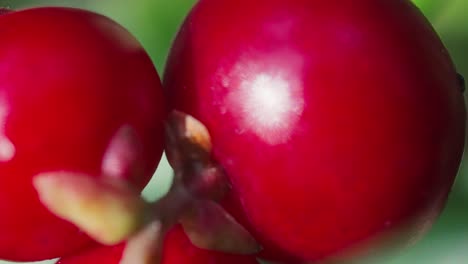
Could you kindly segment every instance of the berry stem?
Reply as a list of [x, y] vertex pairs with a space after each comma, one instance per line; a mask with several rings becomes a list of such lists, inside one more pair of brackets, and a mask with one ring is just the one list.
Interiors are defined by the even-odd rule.
[[[207, 129], [196, 119], [180, 112], [174, 112], [169, 116], [166, 126], [167, 155], [174, 170], [174, 182], [166, 196], [155, 202], [147, 202], [121, 177], [104, 173], [113, 169], [104, 170], [103, 176], [97, 178], [84, 174], [69, 172], [51, 172], [38, 175], [34, 178], [34, 185], [43, 204], [52, 212], [66, 220], [72, 222], [97, 241], [106, 245], [115, 245], [128, 239], [128, 245], [125, 250], [123, 264], [130, 263], [154, 264], [160, 261], [160, 249], [166, 233], [172, 226], [180, 222], [194, 245], [206, 249], [241, 254], [254, 254], [261, 248], [247, 230], [238, 223], [217, 203], [229, 190], [229, 184], [223, 170], [211, 157], [211, 140]], [[123, 157], [124, 162], [135, 160], [120, 154], [121, 148], [111, 144], [105, 156]], [[128, 146], [124, 149], [139, 149], [130, 147], [126, 143], [139, 142], [132, 137], [116, 137], [120, 145]], [[140, 171], [132, 169], [123, 171]], [[128, 163], [126, 167], [133, 168]], [[131, 157], [138, 157], [136, 153]]]

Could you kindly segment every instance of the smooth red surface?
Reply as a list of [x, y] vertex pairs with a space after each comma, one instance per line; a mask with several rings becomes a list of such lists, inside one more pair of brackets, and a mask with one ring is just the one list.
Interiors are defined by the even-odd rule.
[[0, 259], [31, 261], [56, 257], [73, 252], [88, 243], [88, 238], [74, 226], [55, 217], [42, 206], [32, 185], [32, 176], [41, 172], [59, 170], [77, 171], [99, 176], [104, 153], [112, 138], [122, 126], [128, 125], [132, 127], [142, 144], [143, 158], [140, 177], [129, 180], [141, 189], [153, 174], [163, 151], [162, 120], [165, 115], [160, 80], [150, 59], [136, 39], [127, 31], [108, 18], [85, 11], [63, 8], [40, 8], [8, 13], [0, 16], [0, 184]]
[[[168, 233], [164, 244], [162, 264], [257, 264], [259, 263], [253, 256], [246, 256], [234, 255], [199, 249], [192, 245], [181, 226], [177, 225]], [[87, 264], [91, 263], [106, 264], [118, 264], [122, 256], [125, 244], [112, 247], [104, 247], [89, 251], [81, 255], [65, 258], [58, 261], [57, 264]]]
[[184, 111], [201, 120], [210, 130], [214, 147], [214, 157], [224, 166], [234, 189], [225, 204], [252, 232], [264, 246], [264, 258], [285, 259], [287, 263], [316, 260], [332, 256], [337, 257], [352, 248], [378, 244], [373, 239], [384, 238], [383, 234], [401, 233], [398, 239], [402, 245], [418, 236], [432, 224], [442, 208], [459, 167], [464, 141], [465, 106], [454, 67], [443, 45], [427, 20], [409, 1], [399, 0], [324, 0], [201, 0], [196, 5], [181, 28], [170, 55], [163, 84], [172, 108]]
[[62, 258], [55, 264], [87, 264], [91, 263], [102, 264], [119, 264], [122, 257], [123, 251], [125, 247], [125, 244], [120, 244], [116, 246], [104, 247], [100, 247], [90, 250], [78, 255], [74, 255]]

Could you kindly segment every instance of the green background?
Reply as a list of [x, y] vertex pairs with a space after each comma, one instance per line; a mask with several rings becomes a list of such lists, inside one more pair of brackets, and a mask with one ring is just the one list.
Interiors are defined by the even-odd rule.
[[[171, 42], [181, 22], [196, 0], [53, 0], [0, 0], [0, 6], [15, 8], [52, 5], [71, 6], [93, 10], [108, 16], [119, 22], [132, 32], [142, 43], [149, 53], [159, 72], [163, 72], [164, 64]], [[468, 263], [468, 162], [466, 158], [460, 172], [444, 213], [427, 236], [412, 248], [399, 252], [389, 260], [383, 260], [373, 261], [373, 263], [394, 264], [457, 264]], [[459, 72], [468, 78], [468, 19], [464, 10], [468, 9], [468, 0], [414, 0], [429, 18], [447, 46], [458, 68]], [[171, 170], [164, 158], [154, 178], [144, 193], [149, 199], [155, 199], [163, 194], [170, 184], [171, 178]], [[54, 263], [48, 261], [35, 263]], [[11, 263], [0, 261], [0, 264]]]

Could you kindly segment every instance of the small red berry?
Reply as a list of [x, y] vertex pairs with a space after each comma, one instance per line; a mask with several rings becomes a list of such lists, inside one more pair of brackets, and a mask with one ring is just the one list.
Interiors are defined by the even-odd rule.
[[[248, 256], [234, 255], [200, 249], [192, 245], [181, 226], [177, 225], [170, 230], [167, 235], [164, 242], [162, 264], [246, 264], [258, 264], [259, 262], [252, 256]], [[94, 249], [83, 254], [62, 259], [56, 264], [87, 264], [91, 263], [108, 264], [119, 264], [126, 244], [122, 244], [114, 247], [105, 247]]]
[[386, 234], [403, 233], [399, 238], [402, 245], [423, 233], [434, 221], [443, 207], [459, 166], [463, 148], [466, 116], [463, 97], [453, 64], [445, 48], [429, 23], [410, 1], [378, 0], [347, 1], [293, 0], [201, 0], [196, 4], [180, 30], [168, 61], [163, 85], [172, 108], [192, 115], [206, 125], [212, 137], [214, 158], [223, 166], [232, 184], [232, 191], [224, 206], [245, 224], [264, 247], [263, 257], [292, 263], [296, 260], [313, 262], [331, 256], [337, 257], [355, 248], [374, 249]]
[[[2, 216], [0, 220], [0, 259], [28, 261], [46, 259], [69, 254], [84, 246], [89, 240], [80, 230], [48, 212], [40, 202], [32, 185], [33, 175], [49, 171], [73, 171], [98, 176], [104, 173], [127, 179], [141, 189], [151, 177], [161, 156], [163, 148], [163, 119], [165, 115], [160, 80], [151, 60], [136, 39], [126, 30], [106, 17], [86, 11], [66, 8], [38, 8], [7, 13], [0, 16], [0, 205]], [[138, 178], [125, 165], [119, 163], [119, 158], [132, 160], [139, 150]]]

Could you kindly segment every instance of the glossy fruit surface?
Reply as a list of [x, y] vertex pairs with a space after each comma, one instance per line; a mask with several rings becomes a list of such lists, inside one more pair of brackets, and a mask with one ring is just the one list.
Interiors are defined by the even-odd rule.
[[[0, 220], [0, 259], [23, 260], [38, 260], [56, 257], [73, 252], [87, 243], [89, 239], [74, 226], [55, 217], [42, 206], [32, 185], [32, 177], [38, 173], [61, 170], [80, 172], [98, 176], [102, 174], [101, 168], [104, 154], [112, 139], [122, 131], [132, 131], [136, 139], [135, 145], [123, 145], [142, 152], [138, 177], [124, 173], [120, 176], [126, 178], [139, 188], [143, 188], [155, 170], [163, 151], [162, 121], [165, 116], [160, 79], [151, 61], [138, 41], [130, 33], [108, 18], [87, 11], [64, 8], [38, 8], [7, 13], [0, 16], [0, 117], [1, 122], [0, 145], [0, 207], [2, 216]], [[118, 168], [120, 164], [113, 164], [111, 160], [106, 169]]]
[[[170, 230], [164, 242], [163, 259], [161, 264], [258, 264], [258, 262], [253, 256], [244, 256], [227, 254], [199, 249], [192, 245], [181, 226], [179, 225]], [[61, 259], [57, 264], [86, 264], [90, 263], [109, 264], [118, 264], [122, 256], [125, 245], [120, 245], [112, 247], [104, 247], [89, 251], [81, 255]]]
[[439, 38], [422, 14], [409, 1], [379, 0], [348, 1], [290, 0], [224, 0], [201, 0], [196, 5], [181, 28], [169, 58], [163, 84], [171, 107], [188, 113], [205, 123], [212, 137], [214, 157], [226, 170], [233, 187], [230, 197], [225, 201], [225, 207], [247, 226], [264, 247], [263, 257], [284, 260], [288, 263], [317, 260], [332, 256], [339, 258], [356, 248], [373, 250], [378, 243], [390, 243], [383, 234], [397, 234], [400, 245], [413, 240], [430, 227], [442, 209], [459, 167], [464, 141], [465, 110], [463, 97], [452, 62]]

